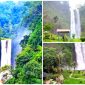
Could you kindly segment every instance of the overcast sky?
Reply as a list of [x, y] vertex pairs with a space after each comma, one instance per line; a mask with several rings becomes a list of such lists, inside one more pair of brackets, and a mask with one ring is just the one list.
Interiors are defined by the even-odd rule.
[[85, 4], [85, 0], [69, 0], [70, 5], [75, 8], [75, 7], [79, 7], [81, 5]]
[[[70, 5], [74, 8], [76, 7], [80, 7], [80, 6], [85, 4], [85, 0], [53, 0], [56, 1], [69, 1]], [[45, 1], [53, 1], [51, 0], [42, 0]]]
[[[84, 4], [85, 2], [85, 0], [54, 0], [57, 1], [69, 1], [71, 6], [75, 8], [76, 7]], [[18, 3], [18, 1], [42, 1], [40, 0], [0, 0], [0, 2], [9, 1], [15, 1], [13, 2]], [[41, 0], [44, 1], [53, 1], [51, 0]]]
[[9, 1], [15, 1], [13, 2], [18, 3], [18, 1], [42, 1], [40, 0], [0, 0], [0, 2]]

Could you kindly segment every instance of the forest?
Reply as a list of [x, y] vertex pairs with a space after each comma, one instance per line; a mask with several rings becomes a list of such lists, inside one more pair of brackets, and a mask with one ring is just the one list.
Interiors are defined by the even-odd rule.
[[[82, 65], [82, 63], [80, 69], [77, 69], [78, 62], [76, 61], [78, 60], [77, 57], [75, 50], [75, 44], [71, 43], [56, 43], [58, 44], [54, 43], [49, 43], [49, 44], [47, 43], [42, 44], [44, 45], [43, 52], [43, 63], [44, 61], [43, 66], [43, 76], [44, 84], [85, 84], [85, 78], [84, 80], [85, 76], [85, 69], [83, 70], [81, 69]], [[80, 59], [81, 61], [81, 58]]]
[[[10, 38], [8, 39], [12, 39], [12, 42], [15, 43], [17, 43], [14, 40], [18, 41], [19, 43], [19, 44], [22, 49], [19, 54], [18, 53], [16, 57], [15, 55], [15, 67], [11, 67], [7, 65], [3, 67], [0, 67], [0, 72], [4, 72], [5, 70], [9, 70], [12, 76], [11, 78], [7, 79], [7, 75], [9, 74], [4, 75], [5, 77], [5, 79], [3, 79], [3, 83], [6, 84], [41, 84], [42, 82], [42, 34], [42, 17], [42, 2], [40, 1], [34, 2], [36, 1], [29, 2], [31, 1], [21, 1], [17, 3], [15, 3], [11, 1], [6, 1], [8, 2], [0, 3], [0, 38], [1, 40], [5, 39], [3, 40]], [[21, 37], [23, 37], [21, 41], [20, 39], [20, 42], [17, 40], [22, 38]], [[12, 49], [12, 50], [16, 50], [14, 46]]]

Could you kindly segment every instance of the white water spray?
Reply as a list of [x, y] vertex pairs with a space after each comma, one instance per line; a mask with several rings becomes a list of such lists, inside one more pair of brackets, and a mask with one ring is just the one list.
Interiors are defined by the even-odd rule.
[[80, 18], [79, 9], [76, 7], [72, 7], [72, 6], [69, 1], [71, 15], [71, 19], [70, 32], [70, 37], [73, 38], [71, 37], [75, 36], [75, 38], [80, 38], [81, 33], [81, 29]]
[[75, 24], [76, 28], [75, 26], [76, 33], [76, 37], [79, 38], [80, 38], [81, 34], [81, 30], [80, 19], [79, 9], [75, 9], [76, 14], [75, 18], [76, 16], [76, 26]]
[[84, 56], [85, 52], [84, 53], [85, 49], [85, 44], [83, 43], [75, 43], [75, 46], [76, 58], [77, 63], [76, 70], [85, 70], [85, 54]]
[[74, 9], [70, 8], [71, 14], [71, 22], [70, 33], [71, 39], [73, 35], [76, 35], [75, 26], [75, 20]]
[[6, 65], [11, 65], [11, 39], [7, 39], [9, 40], [1, 40], [1, 67], [5, 66]]

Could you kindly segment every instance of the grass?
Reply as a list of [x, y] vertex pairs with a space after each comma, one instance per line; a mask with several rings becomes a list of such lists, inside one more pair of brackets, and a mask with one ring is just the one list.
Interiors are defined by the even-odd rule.
[[11, 38], [4, 38], [0, 37], [0, 40], [9, 40]]
[[57, 40], [48, 39], [44, 39], [44, 42], [81, 42], [81, 40], [79, 39], [74, 38], [76, 39], [70, 39], [67, 41], [60, 40], [56, 39]]
[[81, 40], [77, 38], [73, 39], [70, 39], [69, 42], [81, 42]]
[[84, 78], [85, 80], [85, 71], [80, 71], [77, 73], [76, 71], [75, 74], [72, 75], [72, 77], [77, 78]]
[[62, 37], [51, 33], [46, 31], [43, 36], [44, 38], [44, 42], [52, 42], [55, 41], [53, 42], [60, 41], [62, 42]]
[[[69, 70], [63, 70], [62, 74], [64, 77], [63, 85], [64, 84], [85, 84], [85, 71], [81, 71], [75, 70], [77, 71]], [[47, 80], [52, 79], [56, 82], [55, 80], [56, 78], [59, 74], [55, 73], [54, 75], [54, 73], [50, 73], [49, 75], [48, 73]]]
[[65, 79], [64, 82], [64, 84], [85, 84], [85, 80], [81, 79], [68, 78], [69, 79]]
[[[72, 72], [74, 71], [69, 71], [65, 70], [63, 73], [65, 79], [64, 80], [64, 84], [85, 84], [85, 71], [76, 71]], [[70, 78], [71, 73], [72, 75]]]
[[44, 42], [64, 42], [62, 40], [60, 41], [56, 40], [44, 39]]
[[72, 39], [69, 37], [65, 35], [64, 37], [57, 35], [54, 34], [47, 31], [43, 33], [43, 41], [46, 42], [81, 42], [81, 39], [77, 38], [72, 38]]
[[68, 78], [72, 72], [73, 71], [65, 70], [64, 69], [63, 74], [64, 78], [67, 79], [68, 79]]

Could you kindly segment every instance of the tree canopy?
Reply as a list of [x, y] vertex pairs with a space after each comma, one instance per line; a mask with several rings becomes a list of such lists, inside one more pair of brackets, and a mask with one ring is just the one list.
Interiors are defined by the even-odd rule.
[[21, 23], [21, 26], [25, 26], [25, 28], [28, 28], [26, 29], [31, 30], [31, 33], [29, 35], [25, 35], [23, 40], [21, 40], [20, 44], [22, 48], [22, 51], [17, 55], [16, 60], [16, 64], [15, 71], [13, 68], [12, 72], [13, 78], [12, 78], [6, 82], [4, 83], [9, 84], [16, 84], [14, 83], [23, 84], [41, 84], [42, 82], [42, 36], [41, 38], [42, 34], [41, 36], [42, 30], [42, 25], [41, 20], [42, 22], [41, 16], [42, 18], [42, 12], [41, 14], [42, 7], [41, 2], [26, 2], [24, 5], [28, 7], [29, 5], [30, 4], [31, 4], [30, 6], [32, 6], [30, 10], [28, 10], [30, 13], [23, 17], [23, 19]]

